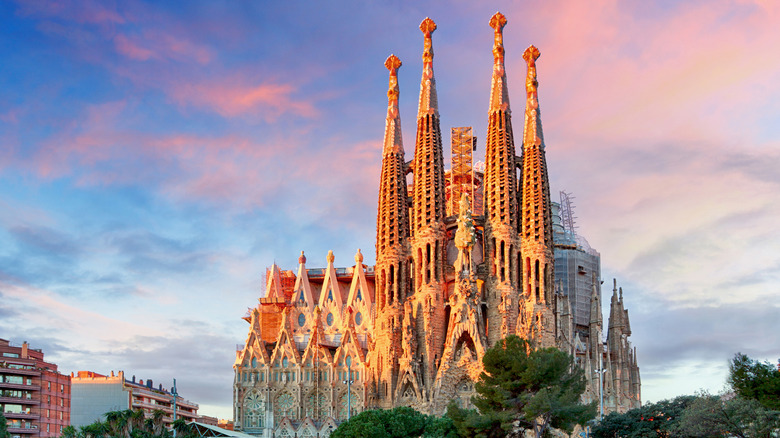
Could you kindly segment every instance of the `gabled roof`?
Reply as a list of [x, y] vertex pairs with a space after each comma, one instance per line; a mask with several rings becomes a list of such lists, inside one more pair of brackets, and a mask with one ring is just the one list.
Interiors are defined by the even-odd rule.
[[298, 260], [299, 264], [298, 272], [296, 278], [292, 300], [293, 303], [300, 303], [302, 294], [307, 307], [312, 312], [316, 304], [315, 301], [315, 297], [312, 291], [312, 288], [308, 278], [307, 270], [305, 266], [306, 258], [302, 250]]
[[342, 289], [338, 282], [338, 277], [334, 265], [335, 257], [331, 249], [328, 253], [327, 259], [328, 264], [325, 270], [325, 275], [319, 299], [319, 306], [324, 309], [333, 305], [328, 303], [332, 300], [335, 305], [338, 309], [342, 309], [344, 304], [344, 297]]
[[354, 268], [352, 281], [346, 302], [346, 306], [350, 306], [355, 309], [364, 306], [370, 311], [374, 300], [374, 291], [371, 287], [366, 278], [365, 271], [365, 265], [362, 264], [363, 256], [359, 248], [355, 256], [356, 264]]

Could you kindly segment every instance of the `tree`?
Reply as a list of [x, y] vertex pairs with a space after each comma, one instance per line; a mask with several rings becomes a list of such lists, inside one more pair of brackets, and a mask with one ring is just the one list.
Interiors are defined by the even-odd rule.
[[10, 438], [10, 434], [7, 429], [7, 420], [3, 414], [4, 413], [0, 412], [0, 438]]
[[728, 382], [734, 391], [742, 398], [756, 400], [765, 407], [772, 410], [780, 410], [780, 369], [767, 362], [761, 362], [752, 359], [741, 353], [737, 353], [729, 364], [729, 373]]
[[488, 349], [483, 357], [484, 370], [475, 386], [478, 395], [472, 399], [478, 411], [465, 411], [452, 404], [448, 408], [448, 415], [453, 421], [461, 436], [503, 437], [516, 426], [534, 431], [536, 437], [542, 437], [550, 426], [570, 432], [575, 424], [583, 424], [594, 417], [596, 412], [595, 403], [584, 405], [580, 403], [580, 395], [585, 391], [584, 371], [575, 365], [571, 356], [555, 348], [532, 350], [527, 341], [512, 335]]
[[602, 421], [593, 428], [593, 436], [597, 438], [627, 437], [638, 438], [675, 437], [685, 438], [693, 436], [686, 434], [679, 430], [678, 424], [686, 408], [695, 401], [698, 397], [689, 395], [677, 397], [671, 400], [665, 400], [621, 413], [613, 412], [604, 417]]
[[370, 410], [362, 412], [343, 423], [329, 436], [333, 438], [408, 438], [419, 437], [440, 438], [455, 437], [454, 427], [449, 419], [426, 415], [419, 412], [409, 407], [397, 407], [389, 410]]
[[715, 437], [768, 438], [773, 436], [773, 431], [780, 428], [780, 412], [767, 409], [756, 400], [738, 397], [715, 396], [703, 392], [685, 409], [677, 427], [679, 433], [689, 437], [704, 438]]
[[74, 426], [70, 425], [63, 427], [62, 431], [61, 432], [61, 438], [78, 438], [79, 434], [77, 430]]

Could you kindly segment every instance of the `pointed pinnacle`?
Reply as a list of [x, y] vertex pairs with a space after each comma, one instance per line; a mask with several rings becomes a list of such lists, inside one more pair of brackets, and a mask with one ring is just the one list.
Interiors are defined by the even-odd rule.
[[433, 32], [437, 29], [437, 26], [433, 20], [427, 17], [420, 23], [420, 29], [424, 35], [424, 45], [423, 62], [432, 62], [433, 58], [433, 53], [431, 36]]
[[532, 45], [524, 51], [523, 57], [528, 66], [526, 84], [526, 88], [528, 95], [536, 95], [538, 86], [537, 76], [535, 64], [540, 55], [539, 49]]
[[491, 18], [489, 22], [490, 27], [494, 29], [495, 33], [493, 51], [495, 61], [503, 61], [504, 57], [503, 37], [502, 33], [503, 29], [507, 22], [506, 16], [497, 11]]
[[399, 91], [397, 75], [397, 71], [401, 66], [402, 64], [399, 58], [392, 54], [385, 60], [385, 66], [389, 71], [389, 85], [388, 90], [389, 116], [393, 117], [397, 117], [397, 109], [399, 97]]

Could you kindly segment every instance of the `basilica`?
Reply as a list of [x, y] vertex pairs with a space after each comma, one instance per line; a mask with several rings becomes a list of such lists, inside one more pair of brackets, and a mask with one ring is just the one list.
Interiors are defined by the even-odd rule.
[[579, 250], [576, 243], [561, 242], [555, 225], [561, 223], [557, 205], [551, 200], [539, 103], [536, 64], [541, 52], [532, 45], [522, 54], [527, 66], [522, 134], [516, 150], [504, 59], [503, 29], [507, 19], [498, 12], [489, 21], [494, 34], [493, 55], [484, 164], [465, 167], [464, 153], [471, 157], [471, 139], [457, 144], [453, 127], [453, 168], [445, 170], [435, 76], [432, 37], [437, 25], [428, 17], [419, 25], [424, 37], [423, 62], [413, 155], [408, 162], [402, 140], [398, 79], [401, 61], [392, 54], [384, 64], [389, 72], [388, 102], [379, 183], [375, 266], [364, 264], [361, 249], [354, 254], [354, 262], [338, 262], [331, 251], [325, 258], [325, 268], [307, 268], [307, 256], [301, 251], [296, 270], [286, 270], [274, 265], [267, 270], [266, 294], [244, 318], [249, 324], [247, 340], [236, 352], [233, 394], [235, 429], [260, 437], [327, 436], [339, 423], [364, 410], [408, 405], [422, 412], [441, 415], [450, 401], [469, 407], [485, 350], [510, 334], [527, 339], [535, 348], [556, 347], [572, 354], [588, 380], [584, 401], [599, 400], [606, 412], [621, 411], [640, 406], [640, 379], [635, 350], [628, 341], [631, 331], [621, 289], [613, 285], [607, 330], [603, 325], [600, 271], [577, 266], [570, 273], [588, 284], [584, 292], [558, 280], [568, 265], [556, 268], [557, 254]]

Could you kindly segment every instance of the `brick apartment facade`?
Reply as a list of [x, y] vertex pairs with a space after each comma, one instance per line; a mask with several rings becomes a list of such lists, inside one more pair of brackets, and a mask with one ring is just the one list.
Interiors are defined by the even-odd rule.
[[11, 438], [44, 437], [55, 437], [61, 434], [62, 428], [70, 424], [70, 376], [59, 373], [56, 364], [44, 361], [44, 353], [39, 349], [33, 349], [25, 342], [20, 345], [15, 345], [4, 339], [0, 339], [0, 409], [7, 420], [7, 425]]

